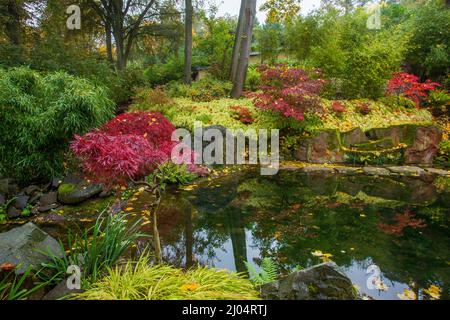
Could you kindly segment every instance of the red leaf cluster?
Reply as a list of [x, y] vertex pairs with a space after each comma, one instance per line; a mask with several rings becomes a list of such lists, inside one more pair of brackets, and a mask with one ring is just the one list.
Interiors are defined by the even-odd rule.
[[357, 109], [362, 115], [366, 115], [370, 113], [371, 111], [370, 105], [371, 104], [362, 102], [357, 104]]
[[172, 148], [175, 144], [171, 140], [171, 136], [175, 128], [162, 114], [149, 112], [135, 112], [123, 114], [114, 118], [101, 127], [83, 136], [76, 136], [71, 145], [71, 149], [82, 162], [83, 168], [92, 180], [104, 183], [109, 186], [123, 183], [128, 180], [142, 177], [150, 173], [158, 164], [170, 160]]
[[342, 103], [338, 101], [333, 101], [331, 105], [333, 111], [337, 114], [341, 114], [346, 112], [347, 110], [343, 103]]
[[392, 224], [379, 223], [378, 228], [382, 231], [388, 234], [397, 235], [401, 235], [403, 231], [406, 227], [410, 227], [414, 229], [427, 227], [425, 223], [422, 219], [415, 219], [413, 213], [407, 211], [402, 214], [397, 214], [394, 218], [394, 223]]
[[255, 93], [251, 95], [255, 97], [255, 106], [264, 110], [272, 110], [279, 113], [288, 118], [292, 118], [299, 121], [304, 120], [304, 115], [305, 111], [319, 111], [321, 108], [321, 102], [318, 95], [326, 81], [318, 78], [321, 73], [317, 70], [309, 73], [302, 69], [290, 67], [285, 64], [277, 64], [275, 65], [261, 65], [258, 70], [261, 74], [261, 80], [262, 84], [260, 87], [261, 93]]
[[420, 83], [418, 77], [412, 74], [404, 73], [395, 73], [391, 79], [388, 84], [387, 90], [387, 94], [403, 95], [408, 98], [412, 100], [415, 104], [418, 109], [420, 105], [421, 98], [425, 98], [428, 96], [428, 92], [434, 90], [441, 85], [428, 79], [424, 83]]
[[233, 106], [229, 108], [234, 112], [233, 117], [237, 120], [244, 124], [251, 124], [255, 121], [249, 109], [245, 107], [241, 106]]

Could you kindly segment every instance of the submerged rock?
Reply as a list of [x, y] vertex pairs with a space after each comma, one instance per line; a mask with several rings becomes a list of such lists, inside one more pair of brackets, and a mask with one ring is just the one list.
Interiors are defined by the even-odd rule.
[[351, 281], [344, 275], [337, 271], [336, 264], [328, 262], [292, 273], [283, 279], [261, 286], [261, 298], [269, 300], [354, 300], [359, 299], [358, 295]]
[[16, 274], [23, 274], [30, 265], [39, 268], [41, 264], [49, 261], [49, 258], [41, 252], [46, 252], [50, 251], [58, 257], [62, 257], [64, 253], [63, 253], [59, 244], [56, 240], [40, 229], [35, 225], [30, 222], [22, 226], [15, 228], [7, 232], [0, 233], [0, 264], [7, 263], [11, 263], [19, 267], [15, 269]]
[[61, 184], [58, 189], [58, 201], [63, 204], [77, 204], [82, 202], [99, 194], [103, 191], [102, 185], [96, 184], [90, 184], [83, 182], [79, 184], [65, 183]]

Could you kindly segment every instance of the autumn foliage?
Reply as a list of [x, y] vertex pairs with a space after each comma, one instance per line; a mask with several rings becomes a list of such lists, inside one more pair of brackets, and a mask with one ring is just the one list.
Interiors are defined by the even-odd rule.
[[343, 103], [338, 101], [333, 101], [331, 105], [332, 110], [337, 114], [341, 114], [346, 112], [347, 110]]
[[123, 114], [114, 118], [101, 127], [83, 136], [76, 136], [71, 145], [71, 149], [80, 160], [85, 171], [92, 179], [110, 185], [123, 182], [129, 179], [137, 179], [150, 173], [158, 164], [170, 160], [173, 143], [170, 138], [175, 128], [162, 114], [149, 112], [136, 112]]
[[255, 121], [252, 114], [248, 108], [241, 106], [234, 106], [230, 107], [233, 113], [233, 118], [239, 121], [244, 124], [251, 124]]
[[378, 228], [382, 231], [388, 234], [395, 235], [401, 235], [405, 228], [409, 227], [413, 229], [422, 228], [426, 227], [425, 222], [421, 219], [415, 219], [414, 214], [409, 211], [407, 211], [401, 214], [397, 214], [394, 218], [394, 223], [390, 224], [380, 223], [378, 224]]
[[388, 84], [387, 90], [387, 94], [403, 95], [408, 98], [412, 100], [415, 104], [418, 109], [420, 106], [421, 99], [426, 98], [429, 92], [434, 90], [441, 85], [428, 79], [424, 83], [420, 83], [418, 77], [412, 74], [404, 73], [395, 73], [391, 79]]
[[259, 89], [263, 92], [252, 94], [255, 98], [255, 107], [265, 110], [271, 110], [279, 113], [288, 118], [292, 118], [299, 121], [304, 120], [304, 113], [307, 111], [317, 111], [321, 109], [319, 94], [326, 81], [318, 78], [321, 74], [317, 69], [311, 73], [299, 68], [293, 68], [284, 64], [270, 65], [261, 65], [258, 70], [261, 74], [261, 80], [262, 84]]

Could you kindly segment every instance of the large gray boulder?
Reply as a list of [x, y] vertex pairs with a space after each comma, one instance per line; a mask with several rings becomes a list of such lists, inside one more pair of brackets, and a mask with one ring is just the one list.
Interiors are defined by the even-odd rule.
[[78, 184], [68, 183], [62, 183], [58, 188], [58, 194], [57, 198], [60, 203], [70, 205], [77, 204], [87, 200], [99, 194], [103, 191], [103, 186], [99, 184], [90, 184], [86, 182], [82, 182]]
[[328, 262], [292, 273], [283, 279], [261, 286], [261, 298], [269, 300], [354, 300], [358, 299], [358, 294], [352, 284], [351, 280], [337, 270], [336, 264]]
[[58, 257], [63, 257], [64, 253], [61, 248], [59, 243], [53, 238], [30, 222], [22, 226], [13, 229], [7, 232], [0, 233], [0, 265], [4, 263], [11, 263], [19, 267], [15, 269], [16, 274], [23, 274], [31, 264], [34, 268], [40, 268], [41, 264], [49, 261], [49, 258], [41, 252], [46, 252], [50, 251]]

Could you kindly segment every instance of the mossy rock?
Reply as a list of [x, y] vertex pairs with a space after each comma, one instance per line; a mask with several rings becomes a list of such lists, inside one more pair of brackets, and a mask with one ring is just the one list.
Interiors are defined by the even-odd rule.
[[365, 143], [353, 145], [356, 150], [365, 151], [382, 151], [387, 149], [391, 149], [395, 146], [391, 137], [387, 137], [389, 138], [380, 139], [380, 140], [372, 141]]
[[63, 204], [78, 204], [99, 194], [103, 191], [103, 186], [98, 184], [88, 184], [87, 182], [83, 182], [79, 184], [66, 183], [62, 183], [58, 188], [58, 201]]

